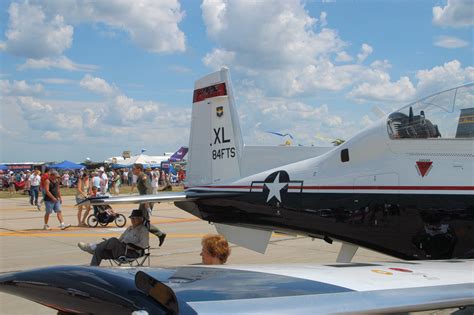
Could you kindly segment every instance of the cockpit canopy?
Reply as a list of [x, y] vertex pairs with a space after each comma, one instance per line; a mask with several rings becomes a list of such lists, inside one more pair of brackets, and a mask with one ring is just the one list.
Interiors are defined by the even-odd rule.
[[465, 85], [431, 95], [408, 105], [395, 112], [391, 113], [388, 117], [387, 126], [388, 132], [391, 139], [442, 139], [474, 138], [474, 83], [470, 83]]

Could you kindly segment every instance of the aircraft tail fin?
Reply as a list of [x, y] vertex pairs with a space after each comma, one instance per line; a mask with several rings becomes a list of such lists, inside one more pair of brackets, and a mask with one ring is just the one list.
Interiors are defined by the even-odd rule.
[[188, 147], [183, 146], [177, 150], [169, 159], [169, 161], [174, 162], [183, 160], [188, 151]]
[[243, 142], [232, 89], [228, 68], [222, 68], [221, 70], [210, 74], [201, 78], [195, 82], [193, 98], [192, 116], [189, 149], [189, 155], [187, 173], [187, 186], [190, 187], [217, 183], [241, 176], [241, 162]]

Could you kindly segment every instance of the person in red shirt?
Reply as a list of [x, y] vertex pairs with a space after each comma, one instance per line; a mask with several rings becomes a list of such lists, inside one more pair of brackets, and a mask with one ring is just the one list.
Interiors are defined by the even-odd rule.
[[46, 192], [45, 191], [45, 185], [46, 180], [49, 180], [49, 175], [50, 169], [46, 168], [44, 174], [41, 175], [41, 178], [39, 190], [40, 190], [42, 194], [42, 198], [40, 202], [37, 205], [38, 212], [39, 211], [41, 211], [41, 205], [42, 203], [43, 205]]
[[185, 171], [181, 168], [178, 172], [178, 182], [181, 184], [185, 179]]

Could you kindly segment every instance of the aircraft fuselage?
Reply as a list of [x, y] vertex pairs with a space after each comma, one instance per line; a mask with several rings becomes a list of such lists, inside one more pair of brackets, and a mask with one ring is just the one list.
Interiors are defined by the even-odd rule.
[[279, 167], [231, 182], [187, 188], [191, 191], [218, 191], [236, 195], [223, 198], [201, 199], [191, 202], [177, 202], [176, 205], [207, 221], [322, 237], [327, 237], [355, 244], [404, 259], [440, 259], [472, 257], [474, 248], [474, 189], [472, 140], [462, 139], [424, 139], [392, 140], [387, 135], [385, 122], [381, 121], [330, 152], [311, 159]]

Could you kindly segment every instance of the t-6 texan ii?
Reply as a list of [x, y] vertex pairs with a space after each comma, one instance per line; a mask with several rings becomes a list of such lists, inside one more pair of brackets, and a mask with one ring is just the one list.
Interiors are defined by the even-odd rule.
[[[0, 291], [18, 295], [58, 310], [63, 314], [240, 314], [341, 314], [398, 313], [465, 306], [466, 314], [473, 311], [474, 297], [473, 261], [474, 239], [474, 83], [443, 91], [410, 104], [378, 121], [338, 146], [329, 148], [273, 147], [244, 147], [228, 72], [226, 68], [197, 80], [194, 90], [186, 189], [179, 193], [90, 199], [92, 205], [168, 201], [202, 219], [214, 223], [219, 233], [224, 234], [230, 242], [259, 251], [264, 252], [273, 231], [344, 242], [335, 264], [278, 265], [184, 266], [172, 268], [132, 268], [120, 269], [74, 266], [53, 267], [0, 275]], [[371, 264], [350, 263], [358, 245], [406, 260]]]
[[155, 201], [174, 201], [176, 206], [204, 220], [215, 223], [217, 230], [232, 242], [264, 253], [272, 231], [342, 241], [343, 245], [337, 261], [349, 261], [357, 248], [361, 246], [403, 259], [431, 259], [468, 258], [474, 256], [474, 82], [441, 92], [414, 102], [392, 113], [358, 133], [339, 146], [326, 148], [276, 147], [248, 147], [243, 144], [228, 68], [198, 79], [194, 90], [186, 189], [181, 193], [93, 199], [92, 204]]

